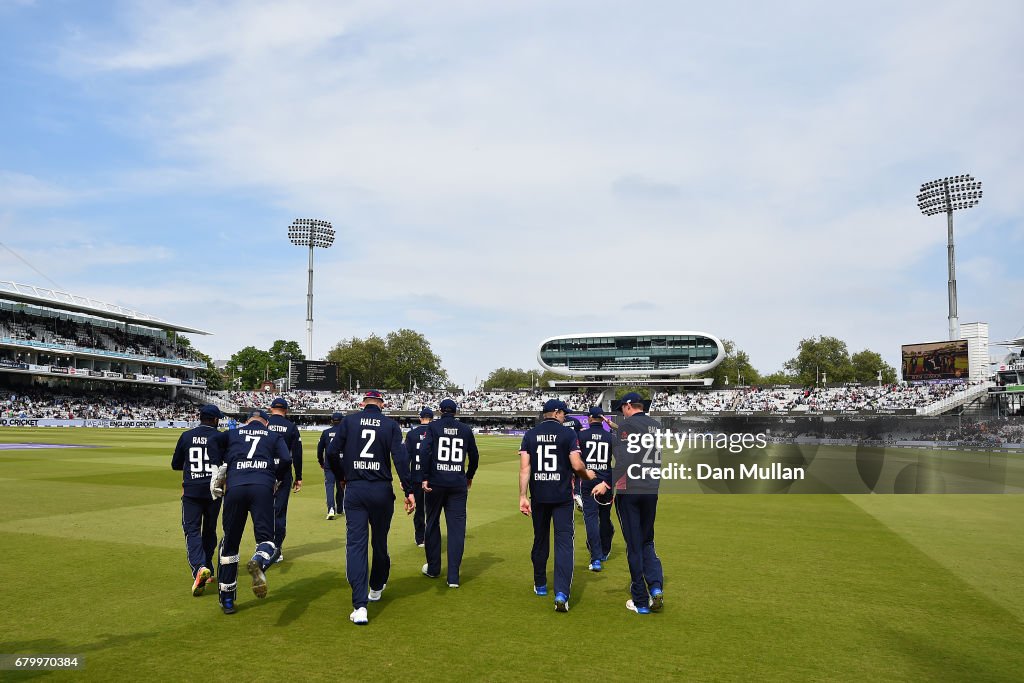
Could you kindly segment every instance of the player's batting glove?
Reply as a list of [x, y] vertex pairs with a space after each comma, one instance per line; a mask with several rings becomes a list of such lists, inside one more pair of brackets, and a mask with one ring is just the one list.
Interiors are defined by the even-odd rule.
[[215, 500], [224, 496], [226, 487], [226, 475], [228, 467], [226, 463], [215, 468], [211, 477], [210, 484], [211, 498]]

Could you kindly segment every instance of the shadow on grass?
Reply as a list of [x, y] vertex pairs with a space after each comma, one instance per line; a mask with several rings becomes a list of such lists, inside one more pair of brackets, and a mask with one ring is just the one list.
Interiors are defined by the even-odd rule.
[[301, 617], [307, 610], [311, 602], [332, 592], [340, 590], [346, 585], [340, 572], [334, 571], [327, 571], [316, 576], [289, 582], [276, 591], [271, 583], [269, 598], [288, 602], [277, 621], [275, 626], [287, 626]]
[[[980, 639], [967, 639], [939, 642], [927, 636], [886, 628], [886, 641], [893, 650], [897, 650], [907, 659], [914, 662], [917, 668], [914, 676], [920, 680], [1021, 680], [1020, 673], [1024, 668], [1024, 659], [1017, 644], [1012, 643], [1013, 636], [1007, 631], [1005, 638]], [[983, 641], [992, 648], [985, 651], [978, 649], [978, 642]]]
[[[81, 645], [50, 638], [20, 641], [0, 641], [0, 652], [30, 656], [46, 655], [51, 656], [76, 656], [85, 657], [84, 669], [88, 671], [90, 653], [103, 651], [113, 647], [132, 644], [158, 636], [158, 632], [145, 632], [126, 635], [107, 635], [89, 644]], [[18, 680], [30, 680], [44, 676], [53, 676], [53, 671], [38, 670], [34, 671], [9, 672], [12, 678], [16, 675]], [[8, 679], [6, 672], [0, 679]]]
[[278, 564], [271, 565], [269, 571], [286, 575], [291, 570], [291, 561], [309, 555], [332, 551], [338, 551], [338, 565], [343, 567], [344, 561], [345, 545], [343, 539], [339, 539], [293, 546], [285, 544], [283, 550], [284, 560]]

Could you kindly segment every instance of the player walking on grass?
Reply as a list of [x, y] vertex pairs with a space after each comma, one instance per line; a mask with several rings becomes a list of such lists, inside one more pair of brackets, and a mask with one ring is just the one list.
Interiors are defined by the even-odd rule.
[[[658, 479], [647, 475], [649, 471], [661, 467], [661, 452], [653, 444], [649, 449], [641, 444], [640, 437], [649, 434], [653, 435], [662, 428], [660, 423], [645, 413], [642, 396], [632, 391], [622, 398], [621, 409], [625, 419], [616, 431], [614, 477], [616, 484], [615, 506], [625, 544], [631, 579], [631, 598], [626, 604], [627, 609], [642, 614], [660, 611], [664, 604], [662, 564], [655, 551], [654, 530], [658, 499]], [[639, 466], [639, 471], [630, 469], [631, 465]], [[593, 491], [605, 488], [600, 483]]]
[[555, 553], [554, 570], [555, 610], [561, 612], [568, 612], [574, 560], [573, 487], [573, 471], [592, 481], [596, 475], [585, 467], [581, 458], [579, 443], [574, 431], [562, 426], [568, 408], [561, 400], [551, 399], [543, 407], [543, 421], [524, 435], [520, 449], [520, 511], [533, 519], [534, 539], [531, 555], [534, 573], [534, 593], [541, 596], [547, 595], [547, 562], [550, 551], [550, 532], [553, 524]]
[[247, 564], [247, 569], [252, 578], [252, 589], [257, 598], [266, 598], [268, 588], [264, 573], [277, 549], [274, 539], [274, 490], [285, 469], [291, 468], [291, 458], [286, 444], [279, 434], [268, 429], [269, 416], [262, 410], [251, 411], [246, 423], [238, 429], [224, 433], [223, 463], [211, 482], [211, 492], [224, 494], [223, 527], [224, 535], [221, 546], [218, 575], [220, 603], [224, 612], [229, 615], [235, 612], [239, 547], [247, 518], [251, 515], [257, 544], [255, 553]]
[[449, 588], [458, 588], [460, 583], [460, 570], [465, 546], [468, 492], [479, 464], [479, 454], [472, 428], [456, 419], [457, 405], [451, 398], [440, 402], [441, 418], [429, 425], [421, 447], [422, 485], [426, 507], [425, 522], [425, 551], [427, 563], [422, 567], [422, 573], [431, 578], [439, 576], [441, 561], [440, 515], [444, 510], [447, 532], [447, 581]]
[[199, 411], [200, 426], [182, 433], [178, 440], [172, 458], [171, 469], [183, 472], [183, 484], [181, 500], [182, 526], [185, 537], [188, 559], [193, 576], [192, 595], [198, 597], [202, 595], [207, 584], [211, 582], [217, 543], [217, 522], [221, 507], [221, 500], [212, 498], [210, 491], [210, 480], [216, 463], [220, 462], [218, 421], [225, 416], [216, 405], [203, 405]]
[[[610, 552], [614, 529], [611, 520], [611, 460], [615, 439], [613, 435], [604, 429], [604, 423], [608, 421], [599, 405], [589, 409], [589, 428], [579, 433], [579, 442], [584, 464], [598, 475], [596, 480], [582, 482], [582, 506], [587, 538], [587, 547], [590, 554], [589, 570], [597, 572], [602, 571], [602, 563], [606, 561]], [[596, 495], [594, 489], [601, 486]], [[609, 426], [617, 427], [612, 421]], [[609, 497], [606, 501], [602, 496]]]
[[[351, 587], [353, 609], [349, 620], [358, 625], [368, 624], [367, 605], [369, 601], [380, 601], [391, 569], [387, 541], [394, 510], [395, 496], [392, 483], [392, 463], [399, 477], [405, 497], [405, 511], [411, 513], [415, 506], [408, 460], [398, 424], [380, 411], [385, 401], [379, 392], [367, 391], [362, 403], [362, 410], [344, 417], [333, 440], [327, 447], [326, 460], [336, 477], [346, 482], [346, 576]], [[372, 544], [373, 557], [368, 576], [368, 546]]]
[[[427, 427], [432, 421], [434, 417], [433, 411], [428, 407], [424, 406], [419, 414], [420, 424], [409, 431], [406, 436], [405, 443], [406, 451], [411, 460], [411, 480], [416, 484], [423, 481], [420, 449], [427, 432]], [[415, 497], [416, 508], [413, 517], [415, 543], [420, 547], [425, 547], [425, 516], [424, 491], [421, 485], [416, 485], [413, 492]]]
[[336, 478], [332, 470], [326, 465], [325, 456], [326, 448], [334, 437], [344, 415], [340, 412], [334, 412], [331, 417], [332, 426], [322, 431], [317, 447], [317, 460], [324, 474], [327, 512], [326, 520], [334, 520], [336, 513], [343, 514], [344, 496], [344, 482]]
[[[279, 434], [283, 437], [289, 451], [292, 464], [283, 470], [283, 477], [278, 486], [274, 495], [275, 526], [274, 531], [274, 540], [276, 547], [276, 553], [273, 559], [274, 563], [283, 561], [283, 543], [286, 537], [287, 515], [290, 494], [300, 492], [302, 485], [302, 443], [299, 431], [295, 424], [287, 418], [289, 406], [284, 397], [278, 397], [271, 402], [268, 429]], [[292, 475], [292, 465], [294, 465], [294, 487]]]

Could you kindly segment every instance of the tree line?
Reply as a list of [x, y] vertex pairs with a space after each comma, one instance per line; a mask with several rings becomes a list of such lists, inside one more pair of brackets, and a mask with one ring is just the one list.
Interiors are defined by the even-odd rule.
[[[711, 377], [715, 388], [727, 386], [756, 386], [784, 384], [803, 386], [813, 386], [820, 383], [877, 382], [880, 372], [882, 383], [894, 383], [897, 379], [896, 370], [882, 359], [879, 353], [867, 349], [851, 354], [845, 342], [835, 337], [821, 336], [800, 340], [795, 357], [785, 362], [781, 371], [763, 374], [753, 367], [747, 353], [730, 340], [724, 340], [725, 358], [713, 371], [695, 377]], [[535, 387], [548, 388], [548, 380], [566, 379], [550, 370], [540, 374], [536, 371], [502, 367], [491, 372], [481, 385], [484, 390], [503, 389], [513, 390]]]
[[[754, 368], [747, 353], [730, 340], [724, 340], [725, 358], [713, 371], [697, 377], [712, 377], [715, 387], [786, 384], [801, 386], [853, 382], [869, 384], [879, 380], [890, 384], [897, 380], [897, 370], [884, 361], [879, 353], [866, 349], [851, 354], [845, 342], [832, 336], [816, 336], [800, 340], [795, 356], [784, 363], [782, 370], [764, 374]], [[325, 360], [338, 364], [338, 379], [342, 387], [396, 391], [409, 391], [418, 389], [457, 390], [424, 334], [404, 328], [389, 333], [383, 337], [373, 334], [365, 338], [353, 337], [340, 341], [327, 353]], [[280, 379], [287, 375], [289, 361], [306, 359], [297, 341], [276, 340], [269, 349], [263, 350], [248, 346], [233, 354], [222, 374], [215, 371], [209, 357], [192, 349], [208, 362], [208, 370], [200, 372], [212, 390], [229, 386], [249, 390], [257, 388], [263, 381]], [[548, 388], [549, 382], [566, 378], [553, 372], [518, 368], [501, 367], [491, 371], [481, 384], [483, 390]]]

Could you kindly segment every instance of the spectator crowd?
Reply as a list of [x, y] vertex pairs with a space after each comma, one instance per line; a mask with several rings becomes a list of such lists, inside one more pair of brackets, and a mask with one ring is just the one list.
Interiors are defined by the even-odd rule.
[[652, 410], [671, 412], [698, 412], [743, 410], [768, 412], [912, 409], [921, 408], [963, 392], [969, 391], [983, 382], [966, 382], [955, 384], [938, 384], [916, 385], [892, 384], [875, 387], [860, 386], [818, 388], [755, 388], [670, 394], [662, 392], [655, 395]]
[[0, 417], [34, 419], [104, 419], [138, 421], [196, 420], [198, 406], [186, 399], [172, 400], [156, 391], [140, 391], [131, 393], [115, 392], [107, 393], [72, 391], [68, 389], [51, 390], [35, 387], [8, 390], [0, 388]]

